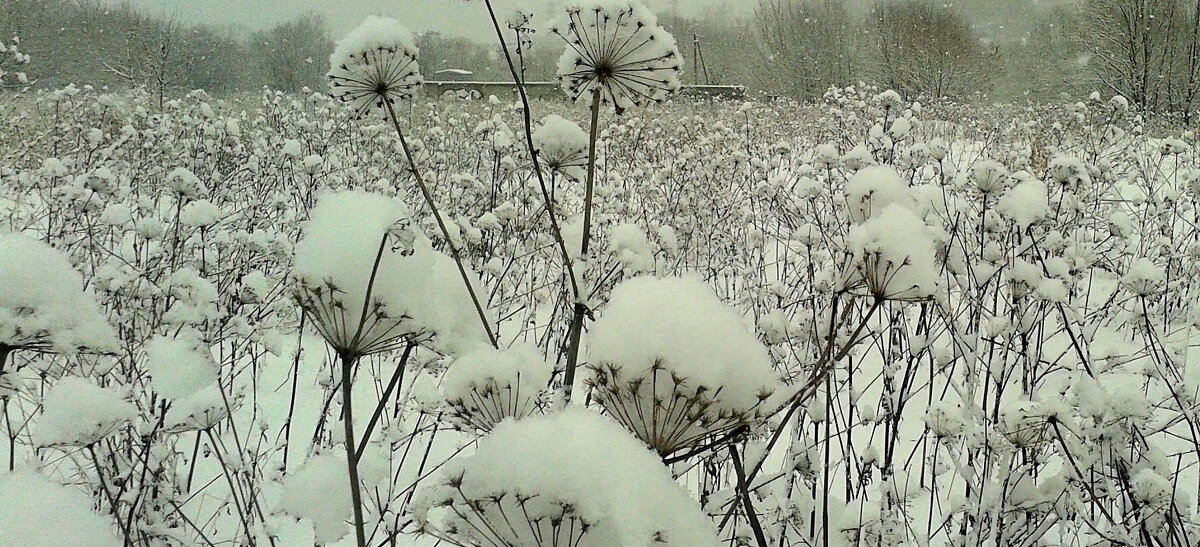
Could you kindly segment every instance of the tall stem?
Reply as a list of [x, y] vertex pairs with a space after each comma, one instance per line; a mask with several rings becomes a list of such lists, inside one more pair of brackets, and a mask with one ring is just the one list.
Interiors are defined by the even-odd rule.
[[392, 393], [400, 386], [403, 381], [404, 372], [409, 358], [417, 344], [411, 342], [406, 345], [405, 349], [389, 382], [382, 394], [378, 403], [366, 427], [357, 447], [356, 452], [359, 458], [363, 455], [373, 431], [385, 409]]
[[[8, 414], [8, 396], [0, 400], [5, 423], [6, 433], [8, 440], [8, 470], [11, 472], [15, 470], [15, 441], [17, 434], [13, 431], [11, 421]], [[12, 347], [6, 345], [0, 344], [0, 374], [3, 374], [9, 355], [14, 351]]]
[[[592, 217], [596, 156], [596, 145], [598, 130], [600, 99], [600, 91], [597, 87], [593, 92], [591, 106], [591, 119], [589, 139], [589, 152], [585, 194], [584, 213], [580, 258], [586, 259], [590, 243], [590, 230]], [[586, 296], [577, 291], [568, 337], [569, 342], [566, 367], [564, 372], [562, 404], [567, 405], [571, 399], [579, 355], [583, 322], [588, 310], [584, 302]]]
[[562, 232], [556, 216], [553, 199], [542, 172], [532, 135], [532, 118], [531, 109], [523, 78], [517, 71], [491, 1], [485, 1], [493, 27], [522, 104], [524, 135], [527, 149], [534, 167], [534, 173], [538, 181], [546, 208], [552, 234], [560, 253], [573, 294], [578, 300], [580, 292]]
[[431, 194], [418, 168], [406, 139], [400, 126], [392, 104], [389, 100], [384, 100], [389, 117], [400, 141], [409, 165], [410, 170], [444, 238], [470, 296], [489, 341], [493, 347], [498, 347], [497, 339], [492, 330], [481, 303], [471, 282], [456, 245], [450, 234]]
[[339, 356], [341, 361], [342, 377], [343, 415], [346, 453], [357, 543], [357, 547], [366, 547], [366, 540], [361, 500], [360, 483], [358, 471], [358, 460], [353, 425], [352, 398], [352, 371], [355, 359], [350, 353], [342, 352]]
[[737, 487], [747, 519], [753, 531], [758, 547], [767, 547], [767, 541], [756, 511], [753, 506], [752, 500], [749, 489], [749, 485], [743, 464], [736, 448], [736, 443], [730, 442], [729, 449], [731, 459], [735, 472], [737, 480]]
[[297, 337], [296, 353], [292, 365], [292, 378], [287, 416], [284, 426], [283, 468], [286, 473], [288, 462], [288, 458], [290, 450], [290, 440], [296, 402], [298, 378], [298, 371], [302, 355], [304, 326], [307, 313], [301, 313]]
[[586, 257], [590, 242], [590, 230], [592, 214], [596, 160], [596, 150], [601, 94], [600, 87], [592, 90], [592, 100], [590, 110], [591, 114], [590, 125], [588, 166], [586, 183], [583, 232], [581, 250], [581, 256]]
[[94, 443], [86, 445], [86, 449], [91, 457], [92, 461], [96, 468], [97, 478], [104, 496], [110, 505], [111, 511], [123, 535], [125, 544], [131, 544], [133, 539], [130, 533], [130, 529], [120, 517], [120, 513], [118, 501], [109, 489], [104, 477], [103, 468], [95, 451], [94, 447]]

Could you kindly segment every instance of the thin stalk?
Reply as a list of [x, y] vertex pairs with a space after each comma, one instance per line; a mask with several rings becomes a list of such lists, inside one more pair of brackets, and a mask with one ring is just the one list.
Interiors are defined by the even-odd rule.
[[[589, 142], [589, 153], [585, 195], [582, 241], [579, 257], [586, 259], [590, 243], [590, 232], [593, 205], [597, 138], [601, 95], [598, 87], [592, 94]], [[582, 294], [577, 293], [568, 337], [569, 343], [562, 390], [562, 405], [570, 404], [579, 356], [583, 320], [588, 311]]]
[[361, 458], [365, 450], [373, 431], [386, 407], [391, 394], [402, 384], [404, 372], [409, 358], [416, 344], [410, 342], [406, 347], [400, 360], [372, 415], [363, 433], [362, 439], [358, 443], [356, 450], [357, 457]]
[[215, 437], [213, 436], [210, 428], [203, 430], [209, 440], [212, 452], [217, 458], [224, 477], [230, 490], [230, 496], [238, 513], [246, 534], [248, 543], [252, 546], [256, 544], [249, 519], [248, 504], [244, 510], [239, 497], [239, 489], [230, 473], [229, 468], [225, 461]]
[[492, 346], [498, 348], [498, 343], [474, 287], [471, 282], [457, 247], [452, 239], [433, 197], [418, 168], [408, 143], [400, 126], [392, 104], [389, 100], [384, 100], [389, 117], [400, 141], [406, 157], [409, 163], [409, 168], [443, 236], [447, 240], [447, 245], [454, 260], [484, 329]]
[[[11, 422], [8, 412], [8, 403], [9, 399], [5, 397], [0, 402], [2, 402], [6, 430], [6, 434], [8, 438], [8, 470], [11, 472], [15, 470], [15, 443], [16, 435], [13, 431]], [[9, 346], [0, 344], [0, 374], [2, 374], [7, 363], [8, 357], [14, 350]]]
[[288, 458], [290, 450], [290, 440], [297, 393], [298, 371], [302, 353], [304, 325], [307, 314], [301, 313], [298, 331], [296, 354], [293, 361], [291, 385], [288, 411], [287, 418], [284, 425], [284, 435], [285, 439], [283, 457], [283, 468], [286, 473], [288, 462]]
[[358, 547], [365, 547], [366, 543], [358, 467], [358, 462], [353, 425], [352, 400], [352, 371], [355, 359], [351, 354], [343, 352], [339, 355], [341, 363], [342, 377], [343, 413], [346, 453], [354, 517], [354, 524]]
[[760, 547], [767, 547], [768, 544], [757, 514], [754, 509], [749, 491], [749, 486], [744, 468], [737, 450], [735, 443], [729, 443], [729, 450], [733, 466], [737, 477], [738, 485], [738, 491], [741, 496], [743, 507], [746, 513], [748, 521], [756, 538], [757, 545]]
[[485, 0], [491, 21], [509, 70], [513, 78], [522, 106], [524, 131], [526, 146], [534, 167], [534, 172], [539, 184], [551, 227], [551, 233], [559, 250], [574, 296], [580, 299], [580, 292], [562, 233], [555, 214], [553, 198], [544, 178], [532, 135], [532, 118], [531, 109], [523, 78], [519, 74], [513, 60], [494, 10], [491, 0]]
[[131, 544], [132, 540], [129, 527], [120, 517], [118, 501], [109, 489], [103, 475], [103, 468], [95, 451], [93, 443], [86, 446], [88, 452], [96, 469], [97, 476], [100, 487], [103, 492], [106, 499], [109, 503], [113, 514], [121, 530], [126, 545]]

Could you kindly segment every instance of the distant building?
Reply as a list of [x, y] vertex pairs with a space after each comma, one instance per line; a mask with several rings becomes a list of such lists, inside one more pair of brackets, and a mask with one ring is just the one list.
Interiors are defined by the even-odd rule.
[[453, 68], [449, 68], [436, 71], [434, 74], [437, 81], [444, 81], [448, 82], [457, 81], [469, 81], [474, 74], [472, 71]]

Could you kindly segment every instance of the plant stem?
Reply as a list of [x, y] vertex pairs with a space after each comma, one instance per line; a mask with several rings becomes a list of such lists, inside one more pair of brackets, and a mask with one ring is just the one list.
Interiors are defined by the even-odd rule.
[[363, 433], [362, 439], [358, 443], [356, 450], [357, 457], [361, 458], [365, 450], [374, 429], [386, 406], [389, 399], [394, 390], [402, 384], [405, 369], [409, 358], [416, 345], [410, 342], [406, 347], [388, 384], [381, 396], [379, 401]]
[[598, 134], [599, 114], [601, 95], [600, 88], [593, 90], [592, 94], [589, 142], [589, 154], [585, 194], [584, 221], [581, 250], [581, 256], [585, 256], [589, 248], [590, 240], [590, 229], [591, 225], [596, 161], [596, 147]]
[[[6, 434], [8, 438], [8, 469], [10, 473], [15, 470], [15, 444], [16, 434], [12, 429], [12, 425], [8, 413], [8, 397], [4, 397], [0, 402], [2, 402], [6, 430]], [[9, 355], [15, 350], [11, 347], [6, 345], [0, 344], [0, 374], [3, 374]]]
[[470, 280], [457, 247], [454, 242], [438, 209], [432, 195], [419, 170], [406, 139], [400, 126], [392, 104], [389, 100], [384, 100], [389, 117], [400, 141], [406, 157], [409, 163], [409, 168], [444, 238], [478, 314], [485, 332], [492, 346], [498, 348], [498, 343], [473, 285]]
[[286, 472], [289, 458], [290, 446], [290, 439], [294, 415], [297, 391], [298, 373], [299, 365], [301, 360], [303, 345], [303, 337], [306, 315], [306, 313], [301, 313], [297, 336], [296, 354], [293, 361], [291, 385], [287, 418], [284, 425], [284, 433], [285, 439], [283, 453], [283, 466], [284, 472]]
[[358, 461], [353, 426], [352, 399], [352, 371], [355, 359], [350, 353], [342, 352], [339, 356], [341, 361], [342, 375], [343, 414], [345, 438], [345, 445], [352, 503], [354, 516], [354, 524], [358, 547], [366, 547], [366, 541], [361, 501], [360, 484], [358, 470]]
[[753, 507], [748, 484], [746, 474], [735, 444], [731, 442], [729, 445], [729, 449], [733, 466], [737, 477], [738, 485], [738, 491], [741, 496], [744, 510], [759, 547], [767, 547], [768, 544], [756, 512]]
[[119, 526], [123, 535], [125, 544], [128, 545], [132, 543], [132, 539], [129, 528], [126, 524], [120, 517], [118, 501], [109, 489], [103, 475], [103, 469], [94, 448], [94, 443], [86, 446], [88, 452], [96, 469], [97, 476], [100, 487], [111, 507], [111, 511]]
[[513, 78], [523, 109], [523, 126], [526, 146], [534, 167], [534, 173], [538, 181], [551, 227], [551, 233], [559, 250], [574, 296], [580, 299], [580, 292], [562, 232], [555, 214], [553, 198], [544, 178], [532, 136], [532, 118], [531, 109], [527, 93], [523, 83], [523, 79], [517, 71], [493, 7], [491, 0], [485, 0], [491, 21], [509, 70]]
[[[585, 260], [589, 249], [594, 189], [596, 154], [596, 144], [598, 132], [599, 112], [601, 94], [599, 89], [595, 89], [592, 93], [588, 167], [586, 182], [582, 239], [580, 257]], [[584, 302], [585, 296], [577, 292], [568, 335], [569, 343], [562, 390], [562, 405], [570, 404], [580, 350], [583, 321], [588, 309]]]
[[233, 478], [222, 454], [220, 447], [212, 433], [212, 428], [203, 430], [209, 440], [212, 451], [217, 459], [230, 490], [230, 495], [245, 531], [248, 544], [252, 546], [256, 544], [249, 520], [250, 516], [248, 508], [249, 502], [244, 506], [241, 502], [238, 493], [239, 489]]

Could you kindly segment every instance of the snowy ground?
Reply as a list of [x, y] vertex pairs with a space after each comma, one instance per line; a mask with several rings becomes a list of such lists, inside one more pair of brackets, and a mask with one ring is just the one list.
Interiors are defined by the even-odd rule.
[[[554, 113], [539, 138], [546, 179], [589, 316], [584, 323], [573, 410], [555, 409], [568, 348], [573, 295], [525, 141], [520, 105], [502, 101], [417, 103], [399, 114], [408, 142], [467, 266], [499, 346], [524, 348], [492, 354], [456, 268], [389, 123], [356, 120], [322, 94], [215, 99], [197, 92], [158, 108], [147, 96], [71, 88], [0, 100], [0, 231], [25, 234], [0, 238], [0, 349], [14, 348], [0, 370], [5, 419], [0, 459], [17, 472], [0, 475], [0, 545], [99, 544], [105, 532], [153, 545], [355, 543], [344, 446], [341, 362], [329, 345], [330, 324], [353, 336], [369, 299], [381, 325], [398, 324], [393, 346], [359, 360], [353, 382], [354, 424], [359, 437], [381, 409], [358, 466], [370, 544], [497, 544], [510, 533], [522, 545], [550, 530], [598, 544], [637, 544], [655, 533], [675, 545], [756, 543], [756, 524], [772, 545], [993, 545], [1196, 544], [1200, 452], [1197, 275], [1200, 172], [1194, 135], [1144, 121], [1117, 100], [1035, 108], [910, 104], [866, 87], [832, 92], [821, 105], [679, 101], [601, 118], [591, 247], [580, 257], [587, 111], [556, 102], [534, 103], [535, 121]], [[325, 297], [340, 302], [324, 320], [310, 308]], [[103, 314], [113, 329], [90, 328], [89, 313]], [[546, 516], [512, 525], [521, 509]], [[324, 280], [335, 280], [337, 292], [317, 294]], [[380, 402], [399, 366], [404, 374]]]

